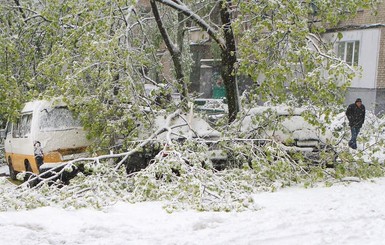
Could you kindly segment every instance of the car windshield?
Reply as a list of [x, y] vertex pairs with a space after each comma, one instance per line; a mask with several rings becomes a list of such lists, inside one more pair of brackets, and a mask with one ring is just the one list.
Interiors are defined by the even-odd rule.
[[64, 130], [81, 127], [80, 121], [78, 119], [74, 118], [70, 110], [66, 107], [56, 107], [52, 109], [43, 109], [40, 115], [40, 122], [39, 129], [42, 131], [47, 131]]

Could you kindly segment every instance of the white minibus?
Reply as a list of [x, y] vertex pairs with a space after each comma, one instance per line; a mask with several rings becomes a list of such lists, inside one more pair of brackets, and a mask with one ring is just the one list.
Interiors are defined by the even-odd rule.
[[20, 114], [20, 116], [15, 123], [8, 122], [5, 132], [4, 146], [5, 150], [5, 158], [10, 170], [10, 177], [15, 180], [17, 173], [25, 171], [31, 172], [38, 174], [47, 169], [57, 166], [62, 163], [73, 159], [85, 156], [87, 147], [90, 145], [90, 141], [86, 138], [86, 133], [83, 129], [78, 119], [74, 118], [72, 113], [64, 103], [41, 100], [26, 103]]

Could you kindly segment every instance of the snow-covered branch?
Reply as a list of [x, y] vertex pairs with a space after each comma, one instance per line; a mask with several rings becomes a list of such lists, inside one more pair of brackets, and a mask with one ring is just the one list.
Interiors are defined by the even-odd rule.
[[116, 166], [114, 170], [118, 170], [121, 166], [127, 159], [127, 158], [135, 153], [151, 142], [155, 137], [167, 131], [168, 132], [166, 140], [167, 140], [167, 145], [172, 145], [171, 137], [172, 129], [176, 127], [180, 127], [182, 125], [171, 126], [172, 119], [176, 117], [180, 114], [180, 110], [176, 110], [175, 112], [171, 114], [167, 117], [166, 122], [164, 126], [160, 128], [149, 137], [136, 146], [135, 148], [129, 151], [124, 153], [103, 155], [95, 157], [85, 158], [80, 158], [70, 161], [61, 164], [49, 170], [38, 175], [31, 176], [28, 180], [20, 186], [27, 186], [37, 181], [41, 181], [36, 185], [36, 189], [44, 184], [56, 179], [60, 176], [66, 171], [72, 168], [76, 168], [76, 163], [81, 162], [94, 162], [99, 163], [101, 160], [115, 158], [119, 158], [123, 157]]
[[[314, 40], [315, 39], [320, 41], [317, 36], [312, 33], [309, 33], [309, 37], [308, 35], [307, 40], [311, 42], [313, 46], [320, 55], [326, 58], [332, 60], [340, 62], [338, 63], [343, 63], [343, 61], [335, 57], [333, 57], [321, 51], [320, 47], [318, 45]], [[350, 65], [346, 64], [346, 65], [352, 72], [356, 72], [355, 71]]]
[[221, 37], [219, 35], [218, 31], [214, 29], [205, 21], [198, 15], [195, 13], [184, 4], [181, 2], [177, 2], [170, 0], [155, 0], [158, 2], [166, 5], [176, 10], [181, 12], [185, 15], [189, 17], [199, 26], [205, 31], [209, 34], [209, 35], [222, 49], [226, 49], [226, 44], [225, 40]]
[[[52, 21], [48, 19], [44, 16], [37, 12], [29, 8], [23, 7], [19, 5], [20, 6], [12, 6], [12, 8], [17, 9], [22, 13], [24, 20], [24, 22], [28, 22], [30, 20], [35, 18], [39, 18], [39, 17], [43, 19], [43, 20], [48, 22], [52, 22]], [[26, 17], [24, 11], [25, 10], [34, 14], [34, 15], [30, 17]]]

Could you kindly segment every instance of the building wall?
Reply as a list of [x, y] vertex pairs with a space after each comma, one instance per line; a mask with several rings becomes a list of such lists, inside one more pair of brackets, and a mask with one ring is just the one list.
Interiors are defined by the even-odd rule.
[[[385, 2], [381, 2], [378, 6], [377, 15], [374, 15], [371, 10], [367, 10], [359, 11], [357, 15], [354, 19], [340, 23], [340, 26], [362, 25], [381, 24], [385, 25]], [[385, 27], [380, 27], [380, 41], [381, 39], [380, 47], [378, 52], [379, 56], [377, 72], [377, 83], [376, 81], [377, 88], [385, 88]]]
[[[338, 25], [342, 29], [351, 29], [351, 31], [342, 31], [345, 40], [363, 34], [362, 45], [360, 48], [360, 58], [359, 65], [361, 65], [363, 69], [363, 74], [362, 78], [358, 77], [354, 79], [351, 88], [349, 88], [346, 100], [346, 104], [352, 103], [357, 97], [361, 97], [369, 110], [373, 110], [377, 114], [383, 115], [385, 111], [385, 27], [381, 25], [385, 25], [385, 2], [383, 2], [378, 5], [377, 14], [375, 16], [371, 10], [362, 10], [358, 12], [356, 17], [347, 21], [342, 22]], [[355, 26], [362, 26], [361, 29], [352, 30]], [[377, 24], [377, 27], [373, 28], [371, 27]], [[373, 66], [375, 61], [376, 65]]]
[[351, 87], [358, 88], [367, 88], [372, 89], [376, 88], [377, 78], [377, 71], [379, 58], [380, 42], [381, 29], [367, 29], [365, 30], [358, 30], [346, 31], [340, 32], [343, 34], [343, 38], [341, 40], [337, 40], [337, 33], [331, 33], [325, 35], [325, 39], [330, 42], [345, 41], [360, 41], [359, 55], [358, 66], [353, 68], [356, 69], [362, 68], [362, 76], [357, 76], [352, 82]]
[[[380, 88], [385, 88], [385, 29], [383, 26], [381, 29], [381, 41], [379, 53], [378, 71], [377, 80], [377, 87]], [[384, 23], [385, 25], [385, 22], [383, 22]]]
[[376, 100], [377, 96], [377, 89], [361, 88], [351, 88], [353, 87], [349, 88], [348, 89], [345, 100], [345, 105], [347, 105], [351, 104], [355, 102], [356, 98], [361, 98], [366, 108], [366, 109], [371, 111], [376, 112], [377, 106]]

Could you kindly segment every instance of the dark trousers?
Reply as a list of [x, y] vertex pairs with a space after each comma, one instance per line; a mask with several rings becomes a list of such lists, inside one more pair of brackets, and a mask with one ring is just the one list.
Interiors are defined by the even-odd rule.
[[35, 159], [39, 170], [40, 172], [40, 166], [43, 165], [43, 157], [41, 156], [35, 156]]
[[352, 149], [357, 149], [357, 137], [360, 131], [360, 128], [356, 127], [351, 127], [351, 138], [349, 142], [349, 147], [354, 148]]

